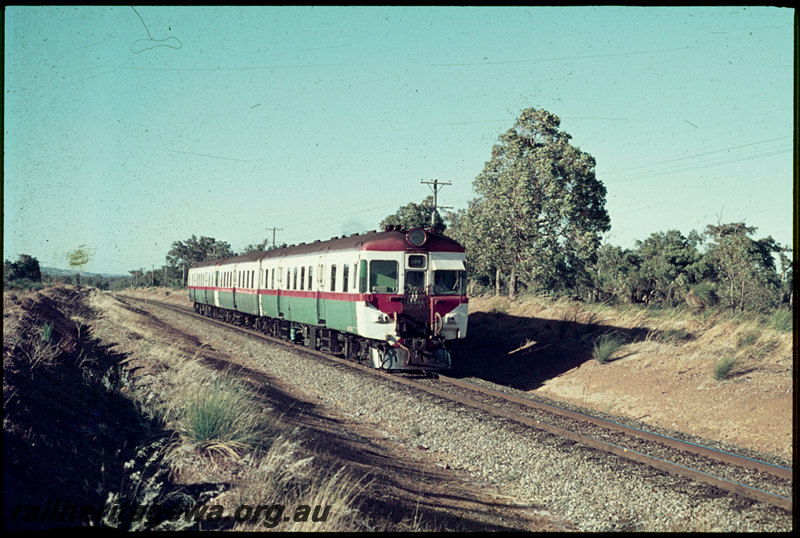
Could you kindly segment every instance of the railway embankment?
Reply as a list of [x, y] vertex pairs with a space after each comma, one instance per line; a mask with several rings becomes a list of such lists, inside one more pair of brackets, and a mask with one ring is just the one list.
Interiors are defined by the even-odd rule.
[[[470, 317], [467, 372], [484, 380], [615, 417], [623, 417], [657, 428], [693, 435], [770, 455], [791, 466], [793, 447], [793, 332], [750, 316], [732, 316], [724, 311], [696, 312], [680, 308], [662, 310], [635, 306], [613, 308], [552, 299], [478, 297], [470, 299]], [[618, 345], [604, 364], [595, 358], [595, 344], [604, 336], [614, 337]], [[731, 366], [723, 372], [718, 368], [727, 362]]]

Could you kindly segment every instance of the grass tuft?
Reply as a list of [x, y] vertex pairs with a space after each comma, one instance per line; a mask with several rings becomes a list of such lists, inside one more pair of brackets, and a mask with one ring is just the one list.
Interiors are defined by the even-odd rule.
[[781, 332], [788, 332], [793, 330], [793, 312], [789, 309], [784, 309], [776, 309], [770, 318], [768, 322], [769, 327]]
[[721, 381], [729, 377], [737, 363], [736, 357], [728, 354], [717, 360], [714, 366], [713, 375], [716, 380]]
[[623, 346], [624, 344], [622, 340], [613, 334], [603, 334], [595, 340], [593, 348], [593, 356], [598, 363], [605, 364], [610, 360], [611, 355]]
[[188, 399], [184, 408], [183, 433], [186, 437], [199, 443], [211, 451], [223, 452], [233, 455], [239, 449], [253, 446], [257, 438], [257, 419], [252, 412], [252, 401], [240, 384], [231, 378], [223, 377], [213, 381]]
[[690, 335], [683, 327], [678, 329], [668, 329], [663, 331], [655, 330], [651, 330], [647, 333], [646, 340], [672, 345], [677, 345], [690, 339]]
[[42, 341], [48, 344], [52, 342], [53, 336], [54, 323], [52, 321], [48, 321], [42, 326], [41, 331], [41, 335]]
[[761, 335], [760, 331], [755, 330], [752, 330], [741, 333], [738, 337], [736, 343], [736, 347], [740, 348], [752, 346], [758, 340]]

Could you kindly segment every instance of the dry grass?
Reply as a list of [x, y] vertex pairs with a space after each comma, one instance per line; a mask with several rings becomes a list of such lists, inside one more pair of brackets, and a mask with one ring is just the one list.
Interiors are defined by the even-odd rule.
[[[176, 344], [168, 329], [139, 312], [125, 308], [106, 294], [93, 299], [104, 310], [108, 326], [116, 333], [104, 335], [110, 338], [120, 334], [132, 336], [125, 346], [129, 363], [138, 365], [137, 376], [129, 388], [129, 395], [143, 413], [155, 417], [176, 434], [157, 451], [157, 461], [166, 466], [168, 475], [204, 481], [211, 475], [225, 476], [226, 468], [238, 469], [230, 490], [207, 503], [224, 505], [226, 515], [232, 516], [239, 510], [234, 530], [325, 531], [339, 532], [370, 529], [370, 525], [359, 509], [358, 499], [368, 481], [363, 477], [353, 476], [344, 468], [334, 468], [321, 464], [317, 456], [304, 448], [304, 431], [298, 430], [286, 431], [280, 420], [251, 390], [227, 373], [210, 369], [199, 359], [204, 349], [186, 344]], [[130, 463], [129, 486], [120, 491], [116, 499], [157, 502], [162, 501], [165, 475], [145, 468], [144, 461]], [[286, 512], [278, 514], [277, 505], [286, 506]]]
[[[790, 365], [793, 354], [791, 325], [793, 317], [790, 311], [777, 310], [771, 315], [757, 315], [734, 313], [718, 308], [707, 308], [697, 312], [683, 306], [671, 307], [632, 305], [610, 305], [602, 303], [584, 303], [564, 298], [553, 299], [542, 295], [521, 296], [513, 301], [503, 297], [471, 297], [470, 312], [501, 312], [505, 315], [498, 323], [511, 323], [524, 318], [538, 319], [555, 327], [559, 341], [582, 340], [596, 336], [598, 330], [605, 332], [619, 331], [629, 336], [624, 339], [633, 355], [645, 360], [651, 356], [661, 360], [677, 357], [694, 357], [707, 363], [712, 370], [722, 353], [731, 352], [734, 364], [748, 371], [766, 368], [783, 369]], [[730, 365], [728, 376], [736, 374]]]

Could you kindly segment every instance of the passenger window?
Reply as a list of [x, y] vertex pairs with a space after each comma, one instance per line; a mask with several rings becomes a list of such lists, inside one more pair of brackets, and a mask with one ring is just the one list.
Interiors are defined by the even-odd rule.
[[370, 273], [369, 278], [370, 284], [369, 288], [371, 293], [397, 293], [398, 267], [398, 262], [387, 260], [374, 260], [370, 262]]
[[345, 292], [348, 290], [349, 272], [349, 266], [350, 265], [346, 264], [343, 267], [343, 280], [342, 291]]
[[303, 290], [304, 288], [305, 274], [305, 267], [302, 267], [300, 270], [300, 290]]
[[419, 291], [423, 290], [425, 286], [425, 271], [410, 271], [406, 271], [405, 286], [407, 292], [410, 290]]
[[335, 264], [331, 266], [331, 278], [330, 287], [331, 291], [335, 291], [336, 287], [336, 266]]
[[310, 292], [312, 289], [313, 280], [312, 273], [312, 267], [314, 266], [309, 266], [308, 269], [308, 284], [307, 288]]
[[434, 276], [433, 291], [434, 295], [464, 295], [466, 292], [466, 285], [465, 272], [458, 270], [438, 270], [433, 272]]

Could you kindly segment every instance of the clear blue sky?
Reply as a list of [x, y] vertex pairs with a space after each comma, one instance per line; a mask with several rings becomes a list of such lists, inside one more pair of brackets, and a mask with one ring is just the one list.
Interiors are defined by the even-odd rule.
[[628, 248], [653, 233], [676, 228], [685, 234], [711, 223], [742, 221], [786, 245], [792, 244], [794, 9], [761, 7], [665, 8], [617, 7], [523, 8], [161, 7], [154, 6], [26, 7], [5, 8], [4, 177], [4, 260], [30, 253], [45, 266], [68, 267], [66, 254], [84, 244], [93, 252], [85, 271], [127, 274], [129, 269], [161, 267], [172, 242], [203, 235], [229, 242], [236, 252], [277, 232], [277, 242], [296, 243], [374, 229], [401, 205], [422, 200], [432, 192], [421, 180], [450, 181], [440, 192], [440, 204], [462, 209], [475, 195], [472, 186], [498, 138], [528, 106], [558, 114], [574, 145], [595, 156], [597, 176], [605, 183], [612, 228], [604, 240]]

